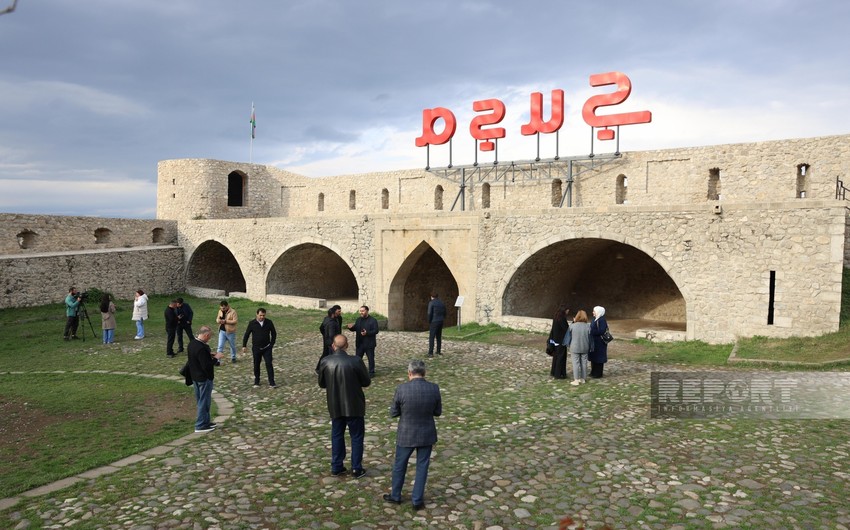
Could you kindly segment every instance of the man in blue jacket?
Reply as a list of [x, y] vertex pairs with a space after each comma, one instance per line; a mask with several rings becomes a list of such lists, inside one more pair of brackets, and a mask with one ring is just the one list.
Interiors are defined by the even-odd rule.
[[401, 504], [401, 493], [409, 460], [415, 448], [417, 456], [415, 481], [411, 500], [415, 511], [425, 508], [424, 495], [433, 444], [437, 443], [437, 433], [434, 418], [442, 414], [442, 406], [440, 390], [438, 385], [425, 380], [425, 363], [420, 360], [412, 360], [408, 367], [408, 382], [402, 384], [397, 387], [390, 410], [391, 417], [400, 417], [397, 432], [396, 454], [392, 476], [392, 489], [390, 494], [386, 494], [382, 497], [386, 502]]
[[441, 341], [443, 325], [446, 315], [446, 306], [439, 298], [437, 292], [432, 292], [427, 312], [429, 325], [429, 347], [428, 356], [432, 357], [434, 353], [434, 346], [436, 340], [436, 354], [441, 356]]

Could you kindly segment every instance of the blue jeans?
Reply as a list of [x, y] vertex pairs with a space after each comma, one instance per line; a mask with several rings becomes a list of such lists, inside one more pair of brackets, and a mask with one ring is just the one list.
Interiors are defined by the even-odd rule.
[[195, 428], [200, 429], [207, 427], [211, 422], [210, 416], [211, 396], [213, 389], [213, 380], [207, 380], [202, 382], [193, 382], [196, 400], [197, 400], [197, 416]]
[[393, 467], [391, 497], [395, 500], [401, 500], [401, 494], [410, 457], [415, 449], [417, 454], [416, 461], [416, 469], [415, 480], [412, 495], [412, 504], [417, 505], [424, 504], [424, 494], [431, 454], [432, 450], [432, 446], [408, 447], [403, 447], [396, 445], [396, 455]]
[[114, 334], [115, 330], [113, 329], [104, 329], [103, 332], [103, 343], [106, 344], [110, 344], [114, 342]]
[[228, 333], [222, 330], [219, 330], [219, 335], [217, 351], [220, 353], [224, 353], [224, 346], [225, 342], [229, 343], [231, 350], [231, 359], [235, 360], [237, 355], [236, 344], [236, 336], [235, 332], [231, 333]]
[[137, 331], [136, 336], [144, 338], [145, 334], [144, 325], [144, 321], [140, 319], [136, 321], [136, 323]]
[[332, 449], [331, 472], [336, 473], [340, 472], [344, 468], [343, 464], [346, 456], [346, 450], [344, 434], [347, 425], [351, 439], [351, 461], [352, 471], [356, 471], [362, 469], [362, 460], [364, 449], [365, 421], [364, 417], [341, 417], [332, 419], [332, 434], [331, 432]]

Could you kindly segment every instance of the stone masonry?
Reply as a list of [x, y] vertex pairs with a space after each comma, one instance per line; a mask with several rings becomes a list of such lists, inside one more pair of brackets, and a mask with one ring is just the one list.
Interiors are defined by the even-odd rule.
[[815, 335], [838, 330], [842, 269], [847, 262], [847, 202], [836, 200], [836, 185], [850, 174], [850, 136], [829, 137], [628, 153], [574, 161], [570, 172], [567, 159], [534, 166], [465, 168], [463, 195], [459, 194], [459, 171], [411, 170], [312, 179], [269, 167], [214, 160], [172, 160], [160, 162], [158, 217], [179, 221], [179, 244], [186, 250], [187, 286], [246, 293], [253, 299], [319, 306], [337, 302], [350, 310], [363, 303], [388, 316], [391, 329], [423, 329], [428, 291], [438, 289], [451, 307], [457, 295], [463, 296], [462, 320], [488, 321], [532, 329], [545, 329], [557, 304], [564, 301], [573, 309], [604, 305], [611, 319], [640, 319], [682, 324], [685, 338], [725, 343], [739, 336], [763, 335], [777, 337]]

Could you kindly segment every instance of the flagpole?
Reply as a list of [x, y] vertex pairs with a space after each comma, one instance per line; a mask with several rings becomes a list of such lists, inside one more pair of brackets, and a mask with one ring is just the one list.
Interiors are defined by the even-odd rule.
[[250, 123], [251, 123], [251, 135], [249, 157], [249, 163], [252, 163], [253, 153], [253, 142], [255, 135], [256, 121], [255, 117], [255, 113], [254, 102], [252, 102], [252, 107]]

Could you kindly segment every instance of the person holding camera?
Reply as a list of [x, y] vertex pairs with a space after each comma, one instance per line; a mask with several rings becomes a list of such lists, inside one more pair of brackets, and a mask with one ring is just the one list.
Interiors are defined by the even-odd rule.
[[197, 338], [192, 340], [188, 346], [188, 367], [193, 383], [197, 406], [197, 414], [194, 433], [204, 433], [213, 431], [218, 425], [212, 422], [210, 416], [211, 397], [214, 383], [214, 367], [220, 364], [220, 359], [224, 357], [223, 353], [212, 353], [208, 344], [212, 335], [212, 331], [209, 326], [201, 326]]
[[75, 287], [71, 286], [65, 299], [66, 313], [67, 318], [63, 336], [64, 336], [64, 340], [78, 339], [77, 335], [77, 331], [79, 323], [79, 308], [82, 298]]
[[231, 355], [231, 363], [237, 363], [236, 333], [238, 318], [236, 310], [230, 307], [226, 300], [220, 301], [220, 309], [217, 315], [216, 321], [219, 325], [219, 336], [217, 352], [223, 354], [225, 342], [230, 345]]

